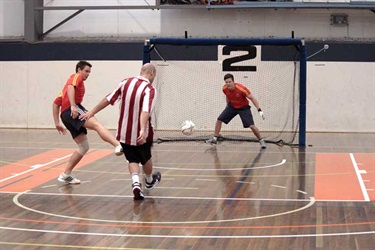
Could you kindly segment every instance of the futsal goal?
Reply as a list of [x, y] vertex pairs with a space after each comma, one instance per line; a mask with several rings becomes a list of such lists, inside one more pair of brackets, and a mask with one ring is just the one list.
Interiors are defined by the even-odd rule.
[[[259, 102], [265, 116], [263, 121], [250, 100], [251, 109], [255, 124], [267, 142], [283, 144], [305, 146], [306, 122], [306, 51], [304, 41], [300, 39], [214, 39], [174, 38], [153, 38], [145, 41], [143, 52], [143, 63], [152, 62], [156, 67], [157, 75], [153, 84], [156, 88], [158, 93], [156, 106], [153, 115], [155, 138], [158, 142], [187, 140], [194, 141], [203, 141], [213, 134], [215, 123], [219, 115], [224, 109], [226, 105], [226, 98], [222, 91], [224, 83], [224, 75], [230, 73], [234, 75], [234, 81], [245, 85]], [[250, 128], [243, 128], [240, 117], [236, 116], [228, 125], [223, 124], [219, 140], [257, 141]], [[192, 120], [195, 124], [195, 133], [189, 136], [183, 135], [180, 129], [184, 120]]]

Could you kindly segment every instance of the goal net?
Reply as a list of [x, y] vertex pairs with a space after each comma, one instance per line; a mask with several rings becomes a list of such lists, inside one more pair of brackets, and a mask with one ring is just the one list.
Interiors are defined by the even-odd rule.
[[[143, 63], [150, 62], [156, 66], [157, 75], [153, 84], [158, 91], [157, 102], [153, 116], [155, 138], [158, 142], [187, 140], [194, 141], [206, 140], [213, 134], [216, 120], [226, 106], [226, 98], [222, 90], [224, 83], [224, 75], [230, 73], [234, 75], [234, 82], [245, 85], [259, 103], [266, 119], [262, 120], [253, 104], [249, 101], [255, 124], [267, 142], [305, 146], [306, 96], [306, 56], [304, 42], [299, 39], [191, 39], [156, 38], [145, 41]], [[219, 138], [223, 140], [258, 141], [251, 130], [243, 127], [240, 117], [236, 116], [228, 125], [223, 123]], [[195, 131], [191, 136], [182, 135], [181, 130], [181, 125], [186, 119], [195, 122]]]

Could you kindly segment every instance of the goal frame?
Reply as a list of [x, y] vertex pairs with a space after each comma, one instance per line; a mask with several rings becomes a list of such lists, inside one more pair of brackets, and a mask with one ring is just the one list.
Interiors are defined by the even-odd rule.
[[183, 45], [187, 46], [192, 45], [231, 45], [235, 46], [256, 45], [292, 45], [299, 46], [300, 58], [299, 96], [299, 103], [298, 142], [298, 146], [302, 147], [306, 147], [306, 105], [307, 89], [306, 85], [307, 67], [306, 45], [304, 39], [292, 38], [266, 38], [268, 39], [256, 38], [251, 39], [243, 38], [151, 38], [144, 41], [143, 52], [143, 64], [151, 62], [150, 53], [155, 45], [159, 44], [168, 45]]

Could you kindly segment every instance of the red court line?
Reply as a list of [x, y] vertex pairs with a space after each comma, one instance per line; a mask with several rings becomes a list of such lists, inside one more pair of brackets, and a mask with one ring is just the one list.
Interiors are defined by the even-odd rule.
[[[58, 177], [65, 167], [69, 157], [65, 157], [74, 152], [74, 149], [54, 149], [22, 160], [2, 167], [0, 169], [0, 192], [24, 192], [47, 182]], [[76, 169], [80, 168], [88, 164], [113, 153], [113, 150], [99, 150], [95, 151], [91, 151], [83, 157], [79, 164], [74, 168]], [[38, 163], [44, 165], [34, 169], [30, 168], [33, 166], [38, 167]], [[56, 161], [53, 160], [64, 157], [66, 158]], [[13, 176], [16, 174], [21, 174], [18, 176]]]
[[[315, 200], [364, 200], [364, 198], [356, 172], [350, 157], [350, 153], [316, 153], [315, 174]], [[353, 154], [358, 164], [358, 159], [362, 159], [371, 161], [372, 154]], [[358, 169], [363, 170], [361, 163]], [[374, 195], [372, 195], [370, 200], [374, 200]], [[366, 178], [363, 173], [360, 177]]]

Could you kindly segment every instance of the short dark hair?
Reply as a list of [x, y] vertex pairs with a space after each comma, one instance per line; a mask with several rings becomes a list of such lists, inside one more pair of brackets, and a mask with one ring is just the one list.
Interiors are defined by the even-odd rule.
[[83, 70], [85, 67], [85, 66], [89, 66], [91, 68], [92, 66], [89, 62], [85, 61], [79, 61], [76, 66], [76, 73], [78, 72], [78, 68], [79, 69]]
[[224, 81], [227, 79], [231, 78], [233, 82], [234, 80], [234, 76], [231, 74], [229, 73], [224, 76]]

